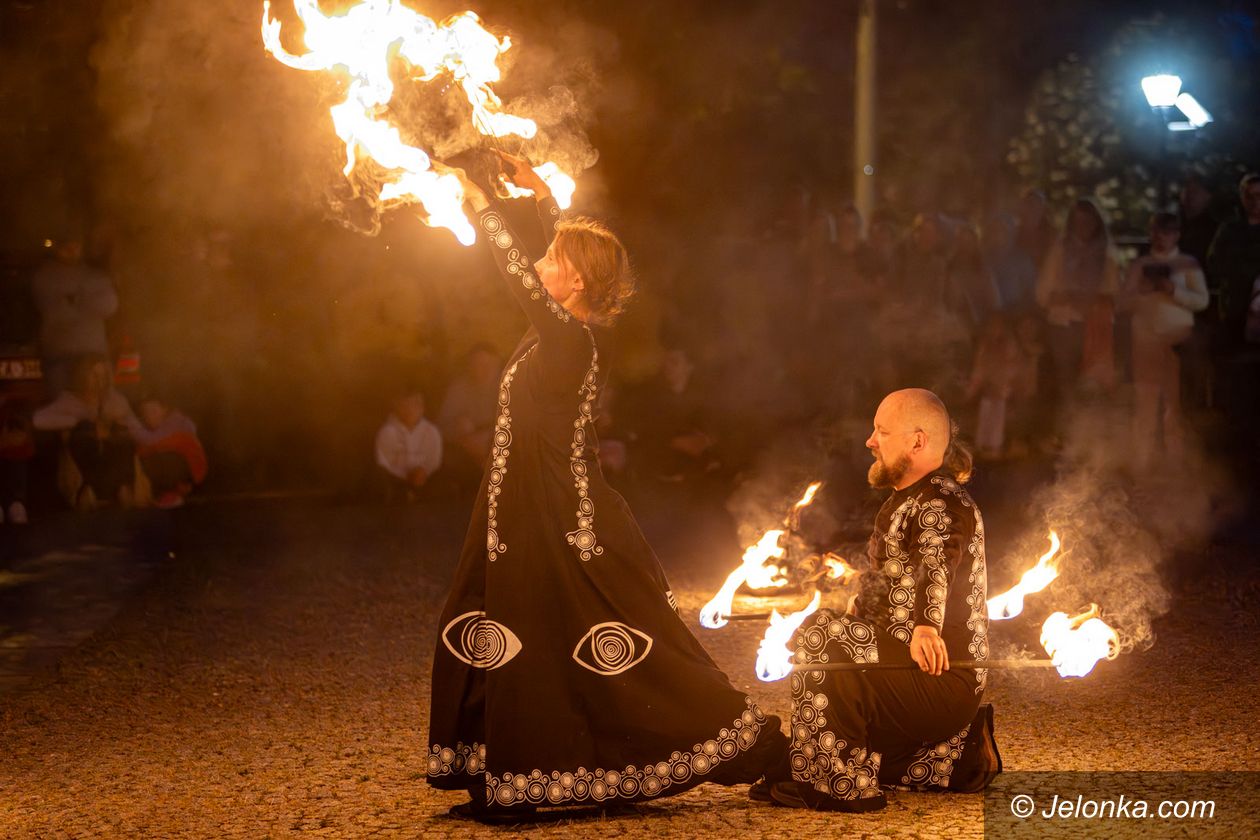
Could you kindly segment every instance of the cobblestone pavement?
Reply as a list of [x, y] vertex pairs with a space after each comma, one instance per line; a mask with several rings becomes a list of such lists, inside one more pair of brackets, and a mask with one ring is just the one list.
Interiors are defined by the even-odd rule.
[[102, 511], [89, 514], [64, 512], [37, 517], [30, 525], [0, 528], [0, 693], [14, 689], [54, 667], [58, 660], [114, 617], [129, 595], [144, 584], [173, 548], [170, 516], [166, 511]]
[[[462, 797], [431, 790], [423, 782], [430, 668], [437, 613], [462, 533], [466, 510], [371, 510], [309, 501], [198, 508], [181, 512], [185, 548], [92, 637], [62, 658], [55, 670], [0, 698], [0, 835], [4, 837], [373, 837], [981, 837], [983, 828], [981, 796], [893, 793], [889, 809], [869, 816], [821, 815], [748, 803], [746, 789], [705, 786], [678, 797], [640, 806], [638, 815], [497, 828], [455, 821], [445, 811]], [[998, 738], [1008, 770], [1260, 770], [1260, 737], [1250, 719], [1260, 672], [1257, 582], [1225, 579], [1226, 556], [1180, 596], [1175, 614], [1156, 625], [1160, 640], [1151, 651], [1102, 664], [1089, 679], [1064, 681], [1045, 673], [996, 674], [988, 698], [996, 704]], [[675, 589], [690, 620], [719, 583], [732, 557], [731, 537], [699, 530], [663, 551]], [[701, 638], [734, 679], [768, 710], [787, 716], [787, 684], [759, 684], [750, 669], [760, 627], [734, 625]]]

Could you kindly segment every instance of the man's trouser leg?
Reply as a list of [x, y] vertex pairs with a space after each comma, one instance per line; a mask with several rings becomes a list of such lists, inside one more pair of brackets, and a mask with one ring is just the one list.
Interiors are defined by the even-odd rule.
[[[878, 785], [902, 783], [903, 775], [916, 784], [949, 779], [947, 769], [935, 754], [940, 743], [964, 739], [963, 731], [978, 710], [979, 700], [971, 674], [947, 672], [937, 677], [916, 670], [878, 670], [843, 672], [805, 671], [809, 664], [853, 662], [861, 663], [912, 664], [908, 645], [860, 620], [823, 610], [808, 618], [797, 635], [796, 662], [798, 669], [792, 676], [793, 705], [790, 760], [794, 779], [825, 795], [845, 801], [883, 796]], [[894, 765], [881, 767], [885, 752]]]

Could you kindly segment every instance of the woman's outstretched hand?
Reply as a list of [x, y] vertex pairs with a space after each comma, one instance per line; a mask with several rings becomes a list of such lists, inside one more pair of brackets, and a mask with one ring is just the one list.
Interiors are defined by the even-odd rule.
[[543, 179], [537, 174], [526, 160], [520, 157], [514, 156], [502, 151], [497, 151], [498, 155], [503, 162], [508, 180], [518, 188], [531, 190], [538, 200], [550, 197], [551, 191]]
[[474, 213], [479, 213], [491, 204], [483, 189], [471, 180], [463, 169], [451, 167], [448, 171], [459, 179], [462, 187], [465, 202], [469, 204]]

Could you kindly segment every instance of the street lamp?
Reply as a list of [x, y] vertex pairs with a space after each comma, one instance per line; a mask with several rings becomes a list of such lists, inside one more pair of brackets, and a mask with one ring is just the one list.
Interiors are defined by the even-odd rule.
[[1153, 108], [1163, 109], [1173, 107], [1176, 103], [1181, 86], [1181, 78], [1175, 75], [1161, 74], [1144, 77], [1141, 82], [1141, 86], [1149, 104]]
[[[1141, 81], [1141, 87], [1151, 108], [1159, 111], [1165, 122], [1166, 127], [1172, 131], [1183, 131], [1200, 129], [1214, 120], [1211, 115], [1190, 93], [1181, 91], [1182, 80], [1178, 76], [1169, 74], [1160, 74], [1144, 77]], [[1181, 120], [1170, 119], [1174, 108], [1185, 118]]]
[[[1184, 132], [1198, 130], [1213, 121], [1211, 114], [1189, 93], [1181, 91], [1182, 80], [1177, 75], [1160, 74], [1144, 77], [1141, 81], [1142, 90], [1151, 108], [1160, 114], [1167, 130], [1161, 133], [1158, 199], [1162, 209], [1167, 200], [1168, 132]], [[1185, 119], [1173, 119], [1174, 113], [1178, 113]]]
[[[1192, 129], [1198, 129], [1213, 121], [1211, 114], [1189, 93], [1182, 92], [1177, 97], [1174, 104], [1177, 108], [1186, 118], [1186, 124]], [[1173, 123], [1168, 126], [1172, 129]]]

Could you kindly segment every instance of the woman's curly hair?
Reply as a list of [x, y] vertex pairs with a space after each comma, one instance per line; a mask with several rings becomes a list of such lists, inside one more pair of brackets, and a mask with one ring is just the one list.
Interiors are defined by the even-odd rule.
[[601, 325], [609, 325], [622, 313], [635, 291], [635, 280], [626, 249], [615, 234], [600, 221], [584, 217], [578, 217], [560, 222], [556, 227], [555, 249], [581, 276], [584, 283], [584, 300], [590, 311], [592, 322]]

